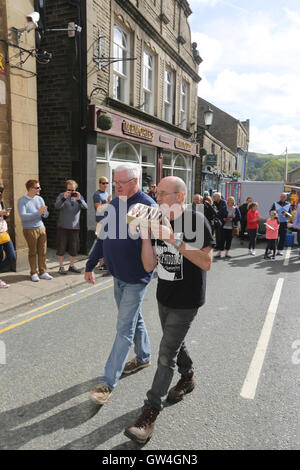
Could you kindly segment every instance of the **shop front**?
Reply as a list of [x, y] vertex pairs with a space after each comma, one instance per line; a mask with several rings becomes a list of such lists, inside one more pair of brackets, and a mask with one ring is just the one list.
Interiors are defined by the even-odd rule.
[[114, 191], [112, 174], [115, 167], [121, 163], [128, 162], [135, 164], [140, 168], [140, 184], [143, 191], [148, 192], [152, 183], [158, 184], [161, 178], [167, 176], [177, 176], [183, 179], [187, 186], [187, 202], [190, 202], [193, 192], [193, 167], [197, 149], [196, 144], [166, 132], [115, 113], [109, 113], [112, 119], [112, 128], [105, 131], [97, 127], [99, 111], [95, 106], [90, 106], [90, 128], [96, 135], [96, 169], [94, 177], [96, 187], [100, 176], [106, 176], [109, 181], [109, 192], [114, 195]]

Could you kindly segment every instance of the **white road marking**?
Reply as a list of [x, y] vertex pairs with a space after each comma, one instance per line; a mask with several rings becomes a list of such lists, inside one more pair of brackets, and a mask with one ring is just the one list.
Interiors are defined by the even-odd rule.
[[285, 253], [285, 257], [283, 265], [286, 266], [289, 264], [289, 260], [291, 255], [291, 247], [288, 247], [288, 248]]
[[246, 399], [254, 399], [258, 382], [263, 364], [268, 345], [271, 335], [273, 325], [280, 298], [284, 280], [283, 278], [279, 278], [277, 282], [267, 314], [263, 328], [253, 357], [245, 380], [240, 395]]

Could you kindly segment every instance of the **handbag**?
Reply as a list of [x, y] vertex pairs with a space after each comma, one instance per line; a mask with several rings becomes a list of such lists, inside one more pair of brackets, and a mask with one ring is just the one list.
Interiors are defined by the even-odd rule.
[[239, 227], [237, 226], [233, 226], [232, 233], [232, 235], [238, 237], [239, 235]]
[[6, 243], [8, 243], [10, 241], [10, 237], [8, 233], [6, 232], [0, 232], [0, 245]]

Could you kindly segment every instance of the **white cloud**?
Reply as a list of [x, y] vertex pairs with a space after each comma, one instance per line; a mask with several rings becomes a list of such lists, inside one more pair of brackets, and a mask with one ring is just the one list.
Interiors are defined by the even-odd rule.
[[284, 10], [288, 19], [292, 22], [293, 22], [298, 25], [300, 24], [300, 14], [287, 8], [284, 8]]
[[195, 8], [200, 5], [214, 6], [218, 3], [222, 2], [224, 0], [190, 0], [189, 3], [193, 11], [194, 11]]
[[272, 153], [275, 155], [279, 155], [285, 152], [286, 147], [289, 153], [295, 153], [299, 152], [300, 130], [296, 129], [292, 126], [287, 125], [285, 126], [271, 126], [265, 129], [259, 129], [255, 126], [251, 126], [251, 130], [249, 150], [250, 151], [265, 153]]
[[300, 152], [300, 97], [299, 88], [300, 62], [298, 58], [300, 54], [300, 16], [297, 12], [284, 8], [280, 22], [275, 22], [269, 12], [256, 11], [246, 17], [242, 14], [214, 19], [205, 25], [204, 31], [193, 33], [193, 41], [197, 42], [199, 51], [203, 61], [199, 69], [202, 80], [199, 85], [198, 94], [238, 119], [243, 120], [250, 118], [250, 146], [255, 151], [281, 153], [286, 146], [293, 152]]

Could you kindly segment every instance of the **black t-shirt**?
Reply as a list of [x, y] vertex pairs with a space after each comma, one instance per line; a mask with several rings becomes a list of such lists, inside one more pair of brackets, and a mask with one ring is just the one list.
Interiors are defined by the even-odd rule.
[[[191, 262], [186, 258], [173, 246], [160, 240], [152, 240], [157, 254], [158, 267], [158, 275], [157, 298], [158, 302], [167, 307], [178, 309], [189, 309], [201, 307], [205, 302], [206, 280], [206, 272]], [[176, 219], [174, 229], [174, 221], [170, 221], [175, 234], [183, 233], [183, 241], [197, 249], [201, 249], [209, 245], [214, 246], [214, 241], [212, 237], [210, 225], [202, 213], [186, 209], [180, 218]]]

